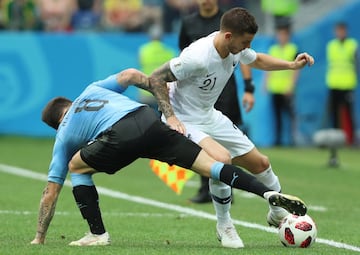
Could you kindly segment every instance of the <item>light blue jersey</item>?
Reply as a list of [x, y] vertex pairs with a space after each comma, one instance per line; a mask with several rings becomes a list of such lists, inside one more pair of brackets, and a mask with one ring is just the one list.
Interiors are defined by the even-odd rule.
[[[107, 129], [122, 118], [129, 113], [134, 111], [143, 105], [121, 94], [125, 89], [117, 84], [116, 75], [111, 75], [107, 79], [91, 83], [75, 100], [63, 119], [58, 128], [55, 142], [53, 150], [53, 155], [48, 174], [48, 181], [63, 184], [68, 172], [68, 163], [76, 152], [88, 143], [96, 138], [99, 134]], [[91, 185], [91, 181], [83, 181], [87, 183], [81, 183], [81, 180], [77, 180], [76, 185]]]

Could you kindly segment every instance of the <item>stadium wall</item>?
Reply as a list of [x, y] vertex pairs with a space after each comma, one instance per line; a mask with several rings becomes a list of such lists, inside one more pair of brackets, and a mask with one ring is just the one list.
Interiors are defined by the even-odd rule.
[[[149, 40], [145, 34], [110, 34], [76, 33], [60, 33], [56, 34], [21, 32], [1, 32], [0, 40], [0, 134], [39, 136], [52, 136], [56, 133], [41, 122], [41, 111], [46, 102], [53, 97], [61, 95], [74, 99], [86, 85], [95, 80], [101, 79], [120, 70], [131, 67], [138, 67], [137, 52], [139, 46]], [[360, 41], [360, 31], [355, 28], [360, 27], [360, 20], [358, 16], [360, 12], [360, 2], [355, 2], [333, 13], [302, 31], [297, 32], [294, 37], [294, 41], [298, 44], [301, 51], [306, 51], [315, 56], [316, 64], [311, 68], [302, 69], [297, 89], [295, 102], [298, 120], [297, 124], [296, 141], [298, 145], [311, 145], [311, 137], [316, 130], [326, 127], [325, 113], [327, 92], [325, 82], [326, 63], [325, 58], [325, 46], [327, 41], [332, 38], [332, 26], [336, 21], [341, 20], [347, 21], [350, 26], [350, 34]], [[264, 90], [263, 83], [264, 73], [254, 69], [253, 74], [256, 87], [256, 107], [249, 113], [243, 113], [246, 132], [258, 146], [268, 146], [272, 144], [274, 127], [269, 97]], [[257, 35], [253, 43], [253, 48], [260, 52], [266, 52], [273, 39]], [[164, 41], [177, 50], [177, 35], [172, 34], [164, 36]], [[360, 127], [360, 93], [357, 89], [356, 96], [356, 113], [357, 127]], [[239, 86], [239, 99], [243, 90], [240, 72], [236, 72]], [[137, 98], [137, 90], [133, 88], [126, 91], [130, 97]]]

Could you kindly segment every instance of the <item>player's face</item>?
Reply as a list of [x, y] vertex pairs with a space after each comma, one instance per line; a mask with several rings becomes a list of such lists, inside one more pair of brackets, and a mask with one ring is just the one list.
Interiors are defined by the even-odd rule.
[[290, 36], [289, 32], [287, 32], [289, 31], [285, 29], [281, 29], [277, 31], [277, 39], [280, 44], [283, 45], [289, 42]]
[[233, 54], [236, 54], [245, 49], [251, 47], [251, 43], [255, 35], [254, 34], [250, 34], [246, 33], [242, 35], [237, 35], [231, 34], [231, 35], [228, 42], [228, 47], [229, 51]]
[[209, 12], [215, 9], [218, 5], [218, 1], [216, 0], [197, 0], [197, 3], [200, 9], [205, 11], [208, 12]]
[[335, 33], [337, 38], [341, 40], [345, 39], [347, 35], [347, 31], [345, 27], [341, 26], [337, 26], [335, 29]]

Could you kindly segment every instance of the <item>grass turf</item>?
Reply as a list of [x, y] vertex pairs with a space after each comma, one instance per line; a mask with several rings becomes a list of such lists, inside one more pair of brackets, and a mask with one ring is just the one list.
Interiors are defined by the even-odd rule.
[[[308, 249], [296, 249], [286, 248], [281, 245], [276, 234], [243, 225], [236, 226], [246, 246], [242, 251], [222, 248], [216, 239], [215, 230], [215, 221], [156, 206], [139, 203], [131, 196], [135, 196], [192, 209], [206, 213], [215, 214], [211, 204], [200, 205], [188, 204], [187, 199], [195, 194], [198, 182], [197, 175], [192, 181], [196, 186], [186, 186], [181, 196], [177, 195], [162, 183], [150, 170], [147, 160], [139, 160], [112, 176], [101, 174], [93, 176], [97, 185], [115, 191], [130, 195], [129, 200], [112, 197], [100, 193], [100, 201], [106, 226], [111, 235], [112, 245], [108, 247], [68, 247], [68, 243], [83, 236], [88, 229], [73, 200], [70, 187], [65, 186], [59, 199], [55, 216], [49, 229], [46, 244], [42, 246], [34, 246], [29, 244], [35, 233], [38, 207], [41, 194], [46, 182], [0, 172], [0, 221], [2, 227], [0, 233], [0, 254], [133, 254], [265, 254], [331, 254], [359, 254], [359, 252], [326, 244], [332, 240], [353, 246], [359, 251], [360, 242], [358, 237], [360, 206], [359, 198], [360, 192], [359, 186], [360, 172], [358, 168], [358, 149], [344, 149], [339, 152], [341, 164], [339, 169], [327, 168], [326, 163], [329, 155], [328, 151], [314, 148], [259, 148], [263, 153], [268, 155], [277, 174], [281, 181], [284, 192], [301, 196], [309, 206], [309, 213], [317, 224], [319, 241]], [[15, 166], [36, 172], [46, 174], [51, 155], [53, 139], [0, 136], [0, 164]], [[265, 216], [268, 208], [261, 198], [250, 196], [243, 192], [235, 192], [235, 201], [231, 210], [233, 219], [266, 227]]]

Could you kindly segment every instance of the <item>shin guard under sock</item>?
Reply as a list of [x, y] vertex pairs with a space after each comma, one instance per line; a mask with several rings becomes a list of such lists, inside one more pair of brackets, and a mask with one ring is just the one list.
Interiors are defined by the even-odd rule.
[[266, 186], [260, 182], [252, 175], [235, 166], [231, 165], [224, 164], [221, 170], [219, 175], [220, 181], [221, 181], [235, 188], [247, 191], [258, 195], [262, 197], [263, 199], [263, 194], [268, 191], [272, 191]]
[[84, 219], [86, 219], [90, 228], [91, 233], [96, 234], [102, 234], [106, 232], [102, 219], [101, 212], [99, 206], [98, 199], [98, 194], [95, 186], [89, 186], [81, 185], [73, 188], [73, 194], [76, 201], [78, 207]]

